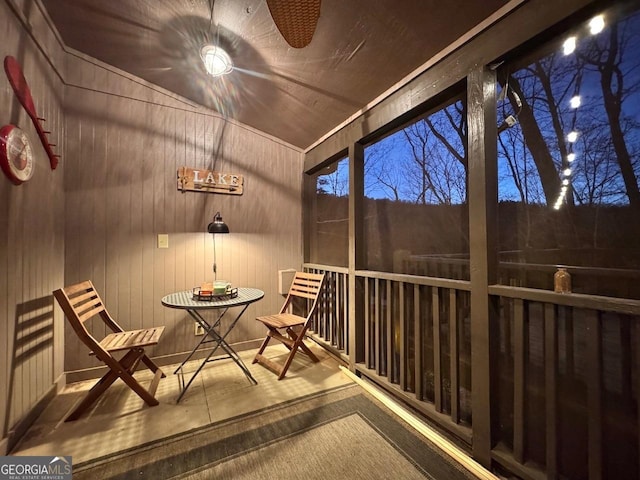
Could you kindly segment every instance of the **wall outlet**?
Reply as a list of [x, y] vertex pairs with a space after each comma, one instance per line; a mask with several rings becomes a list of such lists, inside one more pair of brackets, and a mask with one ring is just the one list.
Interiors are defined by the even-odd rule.
[[204, 330], [202, 326], [200, 324], [196, 323], [195, 324], [195, 334], [196, 336], [200, 336], [204, 335]]

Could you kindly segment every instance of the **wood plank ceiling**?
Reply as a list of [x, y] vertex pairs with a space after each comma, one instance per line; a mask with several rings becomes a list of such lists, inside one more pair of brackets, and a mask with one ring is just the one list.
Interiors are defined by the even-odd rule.
[[[504, 5], [507, 0], [323, 0], [316, 30], [310, 45], [299, 49], [290, 47], [275, 26], [265, 0], [121, 0], [110, 2], [102, 0], [43, 0], [44, 5], [67, 46], [146, 80], [300, 148], [305, 149]], [[201, 47], [209, 41], [218, 41], [232, 57], [235, 68], [229, 75], [216, 78], [207, 75], [199, 55]]]

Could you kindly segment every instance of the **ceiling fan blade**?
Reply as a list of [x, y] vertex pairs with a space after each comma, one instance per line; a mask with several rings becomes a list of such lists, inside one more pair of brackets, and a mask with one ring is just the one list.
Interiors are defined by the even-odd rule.
[[320, 15], [321, 0], [267, 0], [267, 4], [272, 17], [278, 29], [289, 45], [295, 48], [302, 48], [308, 45], [311, 41], [315, 31]]

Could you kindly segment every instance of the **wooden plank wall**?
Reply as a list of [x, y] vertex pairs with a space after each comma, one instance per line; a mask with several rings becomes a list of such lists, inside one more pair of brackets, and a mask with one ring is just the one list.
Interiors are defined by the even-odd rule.
[[[219, 210], [232, 233], [216, 236], [218, 278], [230, 281], [233, 285], [257, 287], [265, 291], [265, 298], [250, 307], [229, 338], [231, 343], [250, 342], [243, 346], [250, 347], [265, 334], [253, 318], [279, 309], [283, 299], [277, 292], [277, 270], [302, 266], [302, 231], [301, 198], [303, 153], [298, 149], [242, 125], [236, 124], [152, 85], [72, 51], [68, 56], [67, 100], [65, 105], [67, 138], [65, 163], [66, 217], [65, 285], [91, 278], [102, 297], [109, 311], [125, 329], [166, 325], [165, 335], [151, 354], [179, 360], [195, 343], [193, 320], [183, 311], [169, 310], [161, 305], [161, 298], [172, 291], [189, 289], [212, 277], [213, 243], [205, 228]], [[178, 192], [176, 184], [177, 169], [182, 165], [240, 174], [246, 179], [243, 196]], [[72, 331], [68, 332], [65, 365], [66, 371], [75, 371], [97, 365], [94, 359], [77, 353], [79, 345]], [[157, 234], [169, 234], [169, 249], [157, 249]]]
[[[7, 440], [36, 404], [52, 393], [63, 372], [63, 318], [54, 314], [52, 291], [63, 281], [64, 233], [63, 229], [64, 201], [62, 168], [51, 170], [48, 158], [26, 113], [17, 100], [2, 69], [0, 76], [0, 125], [13, 124], [23, 129], [30, 138], [35, 158], [34, 174], [31, 180], [19, 186], [12, 185], [0, 172], [0, 365], [0, 421], [3, 429], [0, 444], [0, 454], [4, 454], [11, 442]], [[60, 152], [64, 147], [64, 127], [62, 105], [64, 90], [59, 72], [64, 54], [56, 37], [49, 28], [37, 4], [33, 2], [15, 2], [8, 0], [0, 2], [0, 55], [3, 61], [6, 55], [14, 56], [22, 66], [31, 91], [38, 114], [46, 119], [46, 128], [52, 132], [50, 138]]]

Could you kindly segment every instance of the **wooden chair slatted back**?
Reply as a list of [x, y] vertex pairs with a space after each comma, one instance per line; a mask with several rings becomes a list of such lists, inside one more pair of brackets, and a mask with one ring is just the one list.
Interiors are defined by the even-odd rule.
[[54, 291], [54, 295], [61, 307], [67, 319], [81, 341], [99, 358], [105, 362], [107, 358], [111, 358], [111, 354], [102, 348], [99, 341], [93, 337], [84, 324], [89, 320], [97, 316], [114, 332], [122, 332], [123, 330], [110, 316], [106, 310], [103, 303], [91, 281], [86, 281]]
[[294, 298], [296, 297], [305, 299], [311, 303], [307, 310], [306, 320], [309, 321], [315, 310], [325, 278], [323, 274], [316, 274], [304, 272], [296, 272], [287, 296], [280, 313], [286, 312], [289, 308]]

